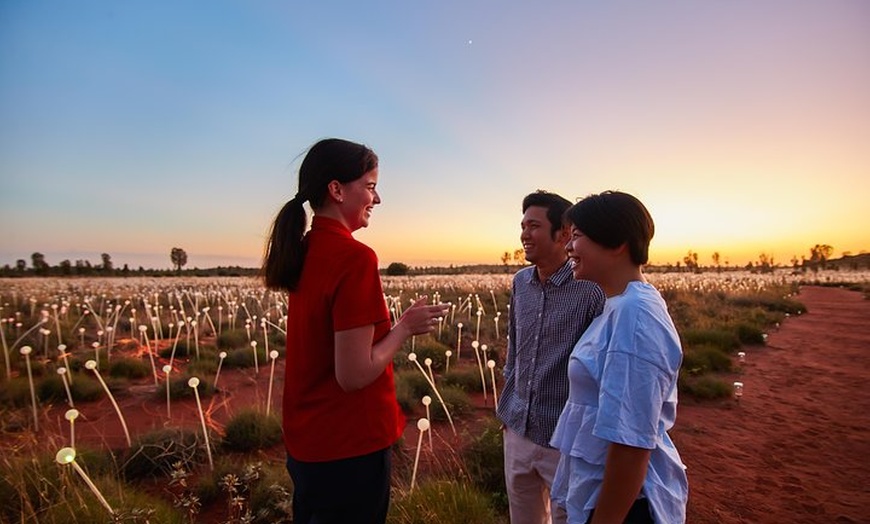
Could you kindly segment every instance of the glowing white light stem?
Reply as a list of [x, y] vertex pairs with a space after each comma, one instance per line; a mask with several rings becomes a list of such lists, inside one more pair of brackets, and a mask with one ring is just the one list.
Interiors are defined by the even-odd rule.
[[219, 362], [216, 373], [214, 381], [213, 387], [216, 391], [217, 387], [218, 379], [220, 375], [222, 364], [227, 355], [226, 351], [221, 351], [219, 354]]
[[495, 360], [490, 360], [486, 363], [490, 371], [492, 389], [493, 393], [494, 403], [494, 407], [497, 408], [498, 404], [498, 398], [497, 394], [495, 374], [494, 370], [495, 366]]
[[429, 419], [419, 419], [417, 423], [419, 434], [412, 475], [410, 490], [410, 492], [413, 492], [415, 486], [416, 476], [422, 444], [423, 434], [426, 431], [430, 429]]
[[61, 377], [62, 382], [68, 399], [68, 403], [71, 408], [75, 408], [74, 404], [73, 399], [69, 385], [68, 378], [68, 372], [66, 367], [58, 367], [57, 372]]
[[448, 408], [441, 395], [434, 383], [418, 361], [415, 353], [410, 353], [408, 356], [409, 360], [415, 363], [417, 367], [431, 387], [443, 408], [453, 431], [455, 436], [457, 433]]
[[85, 368], [92, 370], [108, 396], [119, 418], [129, 447], [132, 447], [132, 443], [127, 425], [119, 406], [107, 385], [101, 376], [96, 366], [96, 361], [90, 360], [85, 363]]
[[205, 441], [208, 460], [209, 462], [210, 468], [213, 472], [214, 466], [209, 441], [207, 427], [198, 391], [199, 379], [193, 376], [188, 382], [188, 385], [193, 388], [196, 400], [198, 411], [200, 418]]
[[275, 363], [278, 356], [279, 356], [278, 351], [273, 350], [269, 354], [271, 361], [271, 366], [267, 399], [266, 412], [267, 415], [270, 414], [272, 394], [274, 375], [275, 367]]
[[34, 420], [34, 427], [35, 431], [39, 431], [37, 404], [35, 390], [33, 381], [31, 364], [29, 355], [33, 349], [29, 346], [23, 346], [20, 350], [20, 354], [25, 357], [26, 367], [32, 403], [32, 409]]
[[99, 490], [89, 477], [85, 471], [79, 466], [75, 460], [75, 450], [70, 447], [59, 450], [56, 456], [56, 461], [60, 464], [70, 464], [73, 468], [81, 477], [95, 496], [110, 514], [114, 517], [115, 513], [112, 508], [108, 503]]

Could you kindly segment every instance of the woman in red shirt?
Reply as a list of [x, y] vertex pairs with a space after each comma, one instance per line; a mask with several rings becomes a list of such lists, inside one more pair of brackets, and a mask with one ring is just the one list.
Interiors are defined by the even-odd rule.
[[[287, 467], [294, 484], [294, 523], [384, 523], [388, 512], [390, 487], [390, 448], [402, 434], [405, 422], [396, 400], [391, 359], [408, 337], [433, 331], [438, 317], [446, 315], [446, 305], [427, 305], [423, 296], [392, 327], [378, 272], [378, 261], [373, 249], [353, 239], [352, 232], [367, 226], [373, 207], [381, 202], [376, 189], [378, 178], [378, 158], [369, 147], [335, 138], [318, 141], [308, 152], [299, 169], [298, 193], [281, 209], [272, 226], [263, 267], [266, 287], [289, 292], [288, 305], [286, 366], [283, 405], [284, 442], [288, 455]], [[310, 230], [306, 234], [307, 215], [302, 203], [308, 201], [314, 213]]]

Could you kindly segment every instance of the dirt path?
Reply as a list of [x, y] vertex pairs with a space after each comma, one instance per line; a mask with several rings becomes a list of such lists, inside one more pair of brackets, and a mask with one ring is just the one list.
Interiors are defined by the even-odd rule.
[[687, 401], [679, 406], [677, 425], [671, 433], [688, 468], [690, 487], [688, 522], [693, 524], [720, 523], [849, 523], [868, 522], [870, 507], [870, 371], [870, 302], [859, 293], [836, 288], [804, 287], [798, 299], [808, 307], [808, 314], [788, 318], [779, 329], [769, 334], [767, 346], [745, 348], [747, 359], [741, 373], [733, 377], [745, 383], [744, 397], [739, 404], [694, 405]]

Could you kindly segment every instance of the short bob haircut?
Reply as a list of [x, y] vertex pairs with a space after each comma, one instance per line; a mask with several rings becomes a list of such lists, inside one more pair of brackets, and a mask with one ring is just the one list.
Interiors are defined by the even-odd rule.
[[626, 193], [615, 191], [607, 191], [587, 196], [569, 208], [565, 214], [566, 220], [594, 242], [607, 248], [614, 249], [627, 244], [632, 262], [640, 267], [648, 262], [648, 250], [650, 242], [654, 235], [654, 222], [645, 206], [635, 197]]

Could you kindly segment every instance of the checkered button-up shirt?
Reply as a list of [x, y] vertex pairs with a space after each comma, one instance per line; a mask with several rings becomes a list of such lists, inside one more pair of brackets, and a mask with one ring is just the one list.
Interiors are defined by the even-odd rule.
[[544, 282], [540, 281], [535, 266], [522, 269], [513, 278], [511, 299], [508, 352], [504, 370], [505, 383], [499, 397], [497, 413], [502, 422], [514, 432], [541, 446], [549, 446], [549, 442], [568, 395], [569, 383], [567, 375], [568, 360], [575, 344], [592, 320], [602, 312], [605, 299], [603, 292], [595, 283], [573, 280], [570, 262], [566, 262], [560, 269]]

